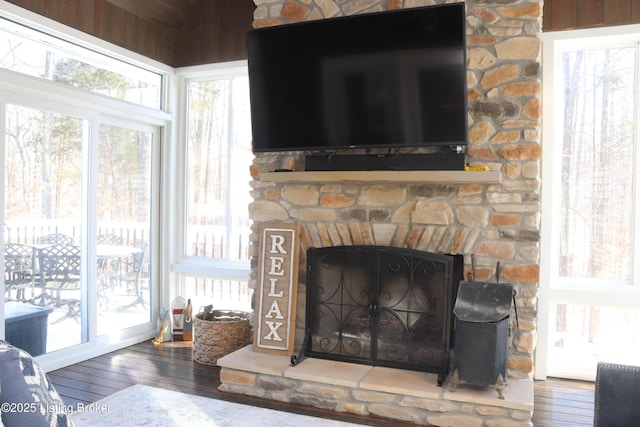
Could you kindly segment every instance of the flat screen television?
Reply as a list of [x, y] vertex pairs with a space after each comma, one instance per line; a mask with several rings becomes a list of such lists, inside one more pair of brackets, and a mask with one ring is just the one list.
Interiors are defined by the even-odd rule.
[[459, 146], [467, 144], [467, 124], [465, 3], [456, 3], [342, 17], [251, 30], [248, 34], [248, 63], [254, 152], [309, 150], [327, 151], [354, 148], [372, 148], [442, 146]]

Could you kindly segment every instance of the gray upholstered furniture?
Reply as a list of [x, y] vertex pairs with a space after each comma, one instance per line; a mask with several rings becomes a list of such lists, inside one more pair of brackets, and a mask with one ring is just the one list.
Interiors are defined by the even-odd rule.
[[595, 404], [594, 427], [628, 427], [640, 425], [640, 367], [610, 363], [600, 362], [597, 367], [595, 390]]
[[68, 417], [64, 403], [42, 369], [30, 354], [1, 340], [0, 341], [0, 424], [6, 427], [63, 427], [73, 425]]

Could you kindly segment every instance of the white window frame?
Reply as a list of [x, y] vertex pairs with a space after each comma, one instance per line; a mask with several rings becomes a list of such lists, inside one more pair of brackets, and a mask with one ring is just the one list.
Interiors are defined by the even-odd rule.
[[[91, 120], [101, 120], [107, 124], [119, 123], [135, 129], [152, 130], [159, 139], [154, 154], [157, 163], [152, 181], [160, 184], [155, 186], [151, 197], [157, 205], [151, 208], [159, 222], [151, 232], [150, 237], [157, 247], [152, 255], [156, 260], [157, 269], [152, 272], [154, 279], [158, 284], [158, 291], [151, 302], [153, 320], [144, 326], [124, 333], [117, 337], [97, 337], [95, 324], [89, 324], [89, 342], [68, 349], [46, 354], [38, 357], [40, 365], [47, 371], [56, 369], [130, 345], [154, 336], [156, 332], [155, 323], [159, 306], [169, 307], [171, 288], [163, 279], [167, 277], [170, 252], [159, 237], [170, 231], [172, 214], [170, 201], [172, 177], [161, 172], [170, 171], [171, 146], [170, 141], [175, 140], [174, 117], [170, 114], [175, 98], [172, 88], [175, 69], [71, 28], [6, 2], [0, 2], [0, 16], [107, 55], [163, 75], [163, 111], [142, 106], [91, 93], [45, 80], [0, 69], [0, 105], [5, 102], [52, 110], [73, 115], [77, 110], [87, 113], [76, 115]], [[95, 191], [88, 199], [88, 212], [83, 218], [91, 218], [95, 213]], [[0, 300], [0, 337], [5, 335], [4, 315], [4, 304]], [[5, 131], [4, 111], [0, 111], [0, 137], [4, 139]], [[95, 248], [87, 244], [88, 258], [95, 257]], [[0, 200], [0, 217], [4, 216], [4, 196]], [[0, 174], [0, 187], [4, 189], [4, 175]], [[4, 150], [0, 150], [0, 161], [4, 164]], [[91, 268], [85, 267], [86, 274], [93, 275]], [[90, 180], [95, 186], [95, 169]], [[89, 295], [89, 303], [96, 299], [95, 295]], [[56, 108], [46, 108], [50, 105]]]
[[68, 42], [85, 47], [93, 51], [140, 68], [153, 72], [162, 76], [162, 93], [160, 110], [168, 112], [173, 101], [172, 79], [175, 69], [152, 59], [128, 50], [86, 33], [67, 26], [61, 23], [32, 12], [4, 1], [0, 1], [0, 17], [7, 19]]
[[[176, 69], [120, 47], [9, 3], [0, 1], [0, 16], [81, 46], [86, 46], [95, 51], [163, 75], [163, 85], [162, 110], [157, 110], [82, 91], [72, 87], [63, 87], [52, 82], [0, 69], [0, 91], [8, 94], [62, 104], [86, 109], [109, 117], [108, 121], [131, 118], [137, 118], [143, 128], [147, 125], [157, 126], [160, 130], [161, 141], [159, 145], [160, 167], [158, 180], [160, 189], [152, 195], [159, 203], [159, 223], [150, 236], [156, 244], [157, 269], [153, 273], [159, 288], [151, 304], [154, 309], [152, 316], [156, 319], [158, 307], [169, 308], [173, 297], [179, 294], [183, 279], [188, 276], [203, 276], [225, 280], [248, 281], [250, 274], [250, 260], [239, 261], [218, 259], [206, 259], [184, 256], [186, 167], [186, 82], [190, 80], [206, 80], [248, 74], [246, 60]], [[140, 336], [99, 343], [97, 339], [80, 348], [74, 347], [71, 355], [62, 351], [44, 355], [41, 363], [45, 370], [55, 369], [139, 342]], [[4, 305], [0, 302], [0, 319], [4, 319]], [[155, 329], [141, 334], [152, 338]], [[4, 336], [4, 321], [0, 325], [0, 336]], [[4, 135], [4, 121], [1, 122], [0, 134]], [[250, 180], [248, 168], [246, 180]], [[37, 107], [39, 101], [33, 101]]]
[[[548, 376], [557, 376], [594, 381], [594, 374], [585, 372], [555, 372], [548, 366], [548, 352], [552, 345], [554, 325], [556, 317], [555, 308], [557, 304], [571, 304], [638, 308], [640, 299], [640, 217], [640, 209], [633, 209], [634, 239], [632, 258], [632, 281], [616, 281], [596, 279], [580, 280], [558, 277], [559, 242], [558, 235], [560, 219], [554, 209], [561, 204], [559, 186], [554, 185], [559, 179], [561, 163], [557, 152], [561, 148], [563, 123], [562, 104], [563, 99], [562, 84], [555, 84], [554, 76], [560, 76], [562, 50], [574, 47], [614, 47], [618, 45], [629, 45], [631, 38], [640, 43], [640, 24], [596, 29], [543, 33], [543, 129], [541, 241], [541, 260], [540, 283], [538, 295], [538, 342], [535, 361], [535, 379], [544, 379]], [[630, 173], [634, 173], [634, 197], [636, 206], [640, 198], [640, 172], [637, 167], [640, 163], [640, 148], [633, 153], [636, 167]], [[636, 135], [640, 135], [638, 128], [640, 124], [640, 106], [636, 97]], [[636, 86], [640, 91], [639, 71], [636, 76]]]
[[[179, 88], [179, 100], [180, 108], [178, 112], [177, 123], [179, 123], [177, 151], [175, 158], [176, 180], [176, 191], [175, 196], [182, 209], [176, 213], [175, 245], [173, 247], [173, 262], [171, 266], [172, 272], [179, 274], [178, 283], [182, 275], [201, 276], [229, 280], [245, 281], [249, 279], [250, 271], [250, 260], [234, 260], [219, 258], [205, 258], [185, 255], [186, 225], [187, 147], [187, 86], [190, 82], [223, 79], [248, 75], [247, 60], [241, 60], [209, 65], [179, 68], [176, 73], [176, 84]], [[248, 165], [247, 166], [247, 180], [250, 179]]]

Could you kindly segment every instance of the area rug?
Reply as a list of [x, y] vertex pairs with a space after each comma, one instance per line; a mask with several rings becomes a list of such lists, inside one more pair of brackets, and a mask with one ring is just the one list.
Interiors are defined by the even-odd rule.
[[208, 398], [142, 385], [134, 385], [86, 407], [78, 407], [78, 411], [74, 412], [71, 417], [76, 427], [152, 426], [157, 427], [203, 426], [210, 427], [245, 427], [249, 426], [306, 427], [354, 427], [360, 425], [350, 423], [307, 416]]

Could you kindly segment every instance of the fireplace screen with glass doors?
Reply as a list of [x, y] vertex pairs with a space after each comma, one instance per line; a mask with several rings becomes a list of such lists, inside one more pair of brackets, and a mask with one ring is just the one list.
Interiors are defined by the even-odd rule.
[[449, 372], [452, 328], [452, 309], [456, 296], [457, 286], [462, 276], [462, 257], [436, 254], [410, 249], [374, 246], [340, 246], [336, 247], [314, 248], [308, 250], [305, 354], [312, 357], [438, 373], [438, 384], [442, 385]]

